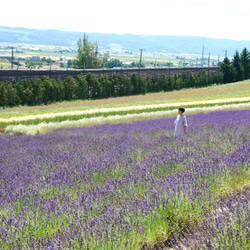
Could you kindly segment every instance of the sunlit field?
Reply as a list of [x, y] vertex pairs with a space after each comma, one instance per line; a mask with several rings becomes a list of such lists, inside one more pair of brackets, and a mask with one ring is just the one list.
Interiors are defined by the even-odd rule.
[[178, 91], [156, 93], [138, 96], [133, 96], [113, 98], [98, 100], [92, 100], [58, 103], [44, 106], [9, 108], [0, 110], [0, 128], [6, 132], [18, 134], [23, 133], [32, 135], [41, 134], [55, 128], [81, 126], [91, 126], [97, 124], [109, 123], [128, 122], [144, 119], [167, 117], [175, 116], [179, 106], [184, 106], [187, 110], [187, 114], [220, 110], [228, 110], [249, 109], [250, 95], [250, 81], [242, 81], [244, 82], [222, 85], [217, 85], [205, 88], [193, 89], [189, 89]]
[[[73, 101], [41, 106], [0, 109], [0, 249], [136, 249], [150, 250], [161, 249], [250, 249], [249, 213], [250, 187], [250, 80], [240, 82], [203, 88], [97, 100]], [[184, 138], [174, 137], [174, 122], [179, 106], [185, 106], [188, 123], [188, 133]]]
[[152, 249], [159, 247], [169, 247], [177, 249], [248, 249], [250, 245], [249, 237], [250, 165], [250, 110], [220, 111], [187, 115], [188, 123], [188, 134], [184, 138], [173, 137], [174, 117], [115, 124], [107, 124], [84, 127], [53, 130], [43, 135], [37, 136], [1, 134], [0, 139], [0, 229], [1, 227], [0, 248], [6, 249]]
[[185, 89], [177, 91], [168, 92], [152, 93], [144, 95], [129, 96], [112, 98], [96, 100], [75, 101], [56, 103], [50, 105], [46, 105], [31, 107], [26, 106], [11, 108], [0, 109], [0, 118], [7, 118], [15, 116], [22, 116], [32, 114], [36, 114], [51, 113], [67, 111], [95, 109], [117, 107], [158, 104], [164, 103], [189, 102], [197, 101], [216, 100], [236, 98], [249, 97], [250, 95], [250, 80], [246, 80], [244, 81], [235, 83], [218, 85], [201, 88]]
[[[176, 116], [177, 112], [177, 107], [169, 110], [162, 109], [135, 109], [130, 112], [110, 112], [110, 109], [106, 114], [102, 111], [88, 115], [84, 114], [80, 115], [78, 111], [74, 116], [71, 112], [69, 115], [57, 116], [59, 114], [54, 114], [46, 116], [43, 115], [44, 119], [40, 118], [32, 117], [33, 119], [28, 120], [29, 116], [17, 118], [17, 120], [11, 121], [9, 123], [0, 123], [2, 126], [7, 125], [4, 130], [8, 133], [15, 134], [40, 135], [48, 132], [54, 129], [75, 127], [90, 126], [109, 123], [110, 124], [114, 124], [122, 122], [129, 122], [142, 120], [172, 117]], [[250, 102], [245, 102], [247, 103], [229, 104], [220, 105], [189, 107], [185, 114], [205, 113], [214, 111], [225, 110], [250, 110]]]

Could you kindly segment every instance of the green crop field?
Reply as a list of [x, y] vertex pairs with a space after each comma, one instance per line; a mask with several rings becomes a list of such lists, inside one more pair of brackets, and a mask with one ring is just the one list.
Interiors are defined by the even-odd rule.
[[250, 109], [250, 80], [235, 83], [222, 85], [216, 85], [208, 87], [195, 89], [185, 89], [178, 91], [154, 93], [145, 95], [129, 96], [96, 100], [82, 100], [58, 103], [46, 105], [30, 107], [26, 106], [2, 109], [0, 111], [0, 128], [5, 128], [7, 132], [19, 134], [21, 133], [32, 134], [39, 134], [61, 127], [84, 126], [107, 123], [128, 122], [137, 120], [176, 116], [176, 111], [180, 105], [187, 108], [187, 114], [202, 112], [208, 112], [218, 110], [227, 110]]
[[190, 102], [195, 101], [212, 100], [216, 100], [232, 98], [250, 97], [250, 80], [245, 80], [245, 81], [228, 84], [217, 85], [201, 88], [197, 88], [185, 89], [177, 91], [168, 92], [150, 93], [145, 95], [129, 96], [111, 98], [95, 100], [88, 100], [66, 101], [59, 103], [54, 103], [50, 105], [46, 105], [31, 107], [26, 106], [9, 108], [4, 109], [0, 109], [0, 118], [7, 118], [15, 116], [19, 116], [39, 114], [69, 111], [95, 109], [117, 107], [121, 107], [143, 105], [147, 105], [165, 103]]

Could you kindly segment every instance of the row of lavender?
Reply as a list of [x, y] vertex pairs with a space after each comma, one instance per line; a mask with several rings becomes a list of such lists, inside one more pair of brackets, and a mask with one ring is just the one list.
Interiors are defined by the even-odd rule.
[[154, 244], [158, 245], [186, 247], [191, 249], [200, 248], [209, 248], [220, 249], [226, 246], [239, 249], [250, 247], [249, 242], [250, 233], [249, 192], [250, 174], [249, 170], [250, 158], [250, 111], [222, 111], [205, 114], [188, 115], [189, 132], [187, 138], [174, 138], [173, 133], [174, 118], [159, 119], [112, 125], [109, 124], [82, 128], [60, 129], [41, 136], [22, 136], [0, 135], [0, 248], [37, 249], [87, 249], [128, 249], [149, 248]]

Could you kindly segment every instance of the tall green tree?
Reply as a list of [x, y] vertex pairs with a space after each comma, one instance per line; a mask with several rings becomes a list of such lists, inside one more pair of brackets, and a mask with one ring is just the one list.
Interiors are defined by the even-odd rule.
[[43, 95], [45, 91], [45, 89], [42, 79], [40, 78], [35, 77], [32, 81], [33, 89], [33, 96], [32, 101], [33, 99], [33, 105], [38, 105], [43, 103]]
[[89, 72], [86, 77], [86, 79], [88, 83], [88, 88], [90, 93], [90, 97], [95, 99], [96, 98], [100, 98], [101, 96], [101, 85], [95, 74], [93, 74]]
[[226, 57], [221, 64], [220, 68], [223, 73], [224, 77], [223, 78], [223, 82], [226, 83], [234, 82], [236, 81], [236, 77], [237, 73], [235, 68], [233, 66], [229, 59]]
[[73, 62], [73, 68], [80, 69], [86, 68], [87, 69], [99, 68], [102, 67], [103, 63], [104, 57], [100, 55], [98, 51], [98, 47], [97, 43], [93, 43], [88, 40], [88, 36], [84, 33], [84, 36], [82, 40], [80, 38], [77, 43], [78, 48], [78, 52], [77, 57]]
[[244, 71], [244, 79], [249, 79], [250, 77], [250, 54], [246, 48], [245, 47], [242, 51], [241, 56], [241, 61]]
[[234, 68], [235, 68], [237, 73], [236, 74], [236, 81], [242, 81], [244, 78], [244, 69], [242, 65], [240, 56], [238, 51], [236, 51], [234, 56], [232, 60], [232, 64]]
[[139, 94], [146, 94], [147, 92], [147, 82], [146, 78], [140, 75], [138, 77], [138, 82]]
[[77, 74], [76, 80], [78, 83], [79, 88], [78, 89], [78, 94], [77, 92], [78, 99], [84, 99], [89, 98], [88, 87], [88, 83], [86, 79], [86, 76], [82, 74], [78, 75]]
[[105, 75], [101, 76], [100, 80], [101, 88], [101, 94], [103, 98], [107, 98], [111, 96], [111, 90], [112, 82], [110, 78], [109, 78], [107, 74], [103, 74]]
[[140, 93], [140, 89], [138, 81], [138, 77], [137, 74], [134, 73], [131, 78], [131, 82], [133, 86], [134, 92], [134, 94], [139, 94]]
[[79, 87], [79, 82], [75, 80], [75, 78], [69, 75], [64, 79], [63, 84], [64, 84], [65, 96], [65, 100], [68, 100], [77, 99], [77, 94]]
[[14, 106], [16, 105], [17, 97], [17, 92], [13, 85], [10, 81], [7, 80], [1, 83], [0, 84], [0, 106]]
[[119, 60], [115, 58], [116, 59], [110, 59], [110, 60], [106, 62], [106, 66], [107, 68], [122, 67], [122, 62]]

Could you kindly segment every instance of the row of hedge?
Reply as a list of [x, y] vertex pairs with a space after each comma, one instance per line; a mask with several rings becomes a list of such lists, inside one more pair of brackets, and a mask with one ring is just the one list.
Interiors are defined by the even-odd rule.
[[121, 96], [144, 94], [151, 92], [179, 90], [183, 88], [197, 87], [202, 87], [223, 82], [223, 73], [212, 74], [205, 71], [202, 74], [198, 75], [189, 74], [181, 76], [164, 76], [159, 79], [150, 79], [134, 74], [131, 78], [122, 75], [114, 76], [110, 79], [106, 74], [99, 79], [94, 74], [90, 73], [86, 75], [81, 74], [76, 77], [68, 76], [63, 80], [56, 80], [45, 76], [41, 78], [35, 78], [31, 80], [24, 80], [12, 83], [9, 81], [0, 82], [0, 107], [10, 107], [22, 105], [27, 105], [31, 106], [36, 105], [47, 104], [51, 102], [60, 102], [65, 100], [84, 99], [96, 99]]

